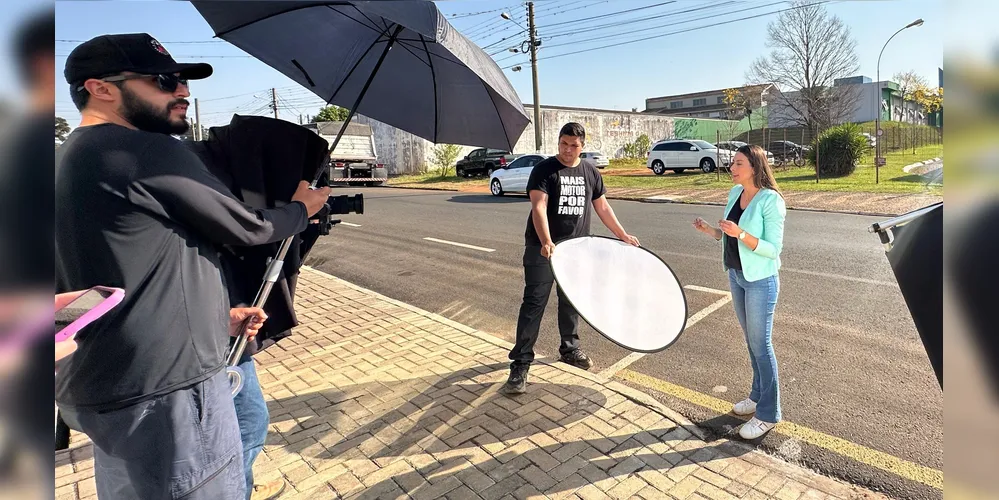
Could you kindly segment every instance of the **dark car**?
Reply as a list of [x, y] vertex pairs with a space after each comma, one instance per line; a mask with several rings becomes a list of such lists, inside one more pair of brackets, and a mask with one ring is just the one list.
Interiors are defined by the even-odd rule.
[[493, 171], [504, 167], [515, 159], [520, 155], [514, 155], [507, 151], [495, 149], [480, 148], [472, 151], [467, 156], [456, 163], [456, 175], [459, 177], [471, 177], [479, 175], [490, 175]]

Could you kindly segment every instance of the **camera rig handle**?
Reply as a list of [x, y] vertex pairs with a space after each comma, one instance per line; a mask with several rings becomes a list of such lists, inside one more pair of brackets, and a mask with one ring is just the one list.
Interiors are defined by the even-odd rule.
[[[246, 319], [239, 327], [235, 342], [227, 354], [226, 359], [227, 373], [230, 383], [231, 392], [234, 397], [242, 387], [243, 375], [238, 365], [248, 343], [247, 330], [252, 317]], [[294, 239], [294, 235], [283, 240], [275, 257], [271, 259], [265, 272], [264, 280], [251, 306], [262, 308], [268, 299], [271, 292], [279, 277], [284, 265], [284, 260]], [[322, 164], [316, 171], [310, 187], [316, 187], [323, 174], [328, 171], [331, 160], [329, 154], [324, 156]], [[327, 212], [327, 219], [329, 209], [328, 205], [323, 207]], [[332, 224], [325, 230], [328, 235], [328, 229]], [[320, 230], [321, 234], [323, 230], [321, 226]]]

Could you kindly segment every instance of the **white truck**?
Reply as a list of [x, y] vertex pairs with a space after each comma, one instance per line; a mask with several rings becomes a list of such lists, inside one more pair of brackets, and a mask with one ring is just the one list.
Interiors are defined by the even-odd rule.
[[[372, 129], [369, 125], [357, 123], [350, 123], [336, 148], [331, 152], [330, 175], [331, 183], [338, 184], [376, 186], [381, 185], [388, 180], [388, 174], [384, 164], [378, 162]], [[305, 126], [319, 135], [331, 145], [344, 122], [317, 122]]]

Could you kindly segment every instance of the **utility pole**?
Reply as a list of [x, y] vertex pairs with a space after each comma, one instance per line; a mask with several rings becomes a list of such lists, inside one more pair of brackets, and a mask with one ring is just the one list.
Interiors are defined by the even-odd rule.
[[197, 98], [194, 99], [195, 109], [195, 130], [193, 136], [195, 140], [199, 141], [203, 140], [202, 135], [199, 108], [199, 103]]
[[274, 118], [277, 119], [278, 117], [278, 107], [277, 102], [276, 89], [272, 87], [272, 106], [274, 113]]
[[299, 116], [299, 124], [302, 125], [303, 123], [303, 116], [301, 113]]
[[534, 111], [534, 123], [536, 152], [540, 153], [542, 148], [542, 135], [540, 113], [539, 86], [538, 81], [537, 58], [537, 36], [535, 23], [534, 2], [527, 2], [529, 26], [529, 38], [532, 68]]

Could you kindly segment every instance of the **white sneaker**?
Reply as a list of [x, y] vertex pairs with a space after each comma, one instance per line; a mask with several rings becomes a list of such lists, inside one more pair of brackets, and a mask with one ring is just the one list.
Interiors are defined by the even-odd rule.
[[755, 413], [757, 407], [757, 403], [748, 398], [739, 402], [734, 405], [733, 412], [737, 415], [744, 416], [751, 415]]
[[776, 423], [764, 422], [754, 417], [741, 427], [739, 433], [742, 438], [748, 440], [754, 440], [760, 438], [776, 426]]

